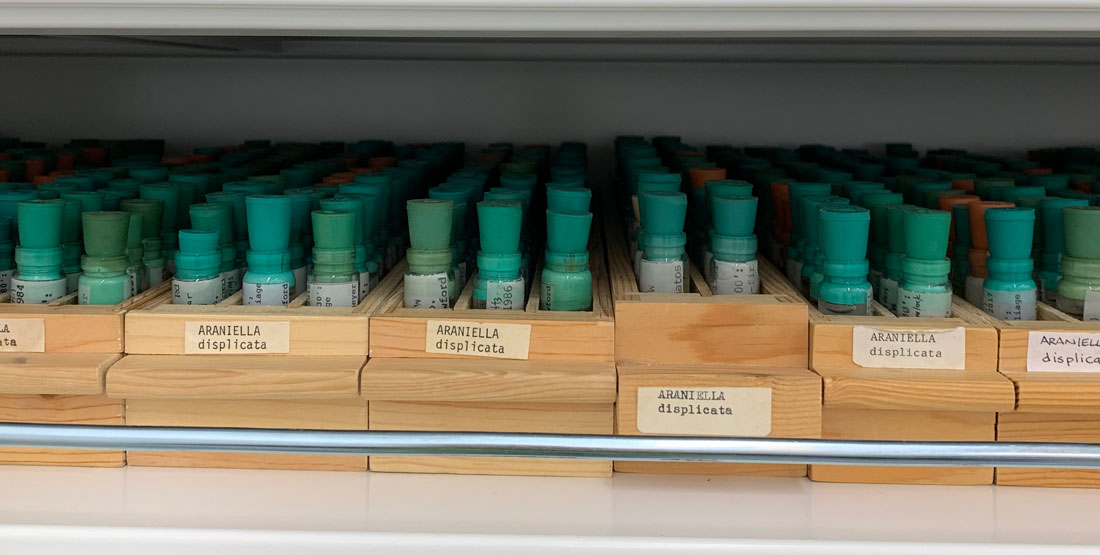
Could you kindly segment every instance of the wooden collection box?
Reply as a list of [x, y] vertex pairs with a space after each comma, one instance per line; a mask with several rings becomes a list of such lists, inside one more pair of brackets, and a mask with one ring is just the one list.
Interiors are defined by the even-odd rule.
[[[287, 307], [243, 306], [240, 292], [216, 305], [174, 305], [168, 292], [126, 316], [127, 356], [112, 367], [106, 378], [107, 397], [125, 401], [129, 426], [174, 426], [367, 430], [367, 403], [359, 394], [360, 372], [367, 359], [369, 315], [387, 285], [400, 277], [392, 273], [355, 308], [305, 306], [307, 294], [298, 295]], [[147, 452], [131, 451], [128, 455], [129, 464], [139, 466], [300, 469], [364, 471], [367, 467], [367, 456], [225, 453]]]
[[[614, 326], [600, 234], [592, 233], [590, 268], [593, 278], [593, 310], [589, 312], [552, 312], [539, 310], [539, 271], [533, 272], [531, 293], [523, 311], [490, 311], [471, 308], [475, 275], [470, 278], [452, 309], [404, 309], [401, 279], [391, 282], [383, 300], [371, 318], [370, 358], [363, 373], [362, 392], [369, 405], [371, 430], [519, 432], [582, 434], [612, 434], [616, 383], [614, 356]], [[610, 476], [612, 461], [505, 458], [407, 457], [377, 456], [370, 459], [371, 471], [476, 474], [576, 476]], [[456, 331], [479, 338], [478, 344], [491, 346], [492, 354], [457, 347], [474, 343], [450, 333]]]
[[[1011, 410], [1015, 401], [1012, 383], [996, 371], [998, 342], [995, 321], [957, 296], [953, 302], [951, 319], [898, 318], [876, 303], [873, 317], [827, 316], [810, 307], [811, 333], [810, 365], [824, 379], [822, 437], [827, 439], [925, 441], [994, 441], [997, 411]], [[993, 468], [811, 465], [809, 475], [813, 481], [834, 482], [919, 484], [992, 484]]]
[[[1003, 411], [998, 415], [997, 440], [1011, 442], [1063, 442], [1100, 443], [1100, 322], [1084, 322], [1047, 305], [1039, 303], [1037, 321], [999, 321], [1000, 337], [1000, 371], [1013, 382], [1017, 396], [1015, 411]], [[1100, 487], [1100, 469], [999, 468], [995, 471], [997, 485], [1063, 487]]]
[[[821, 378], [807, 369], [808, 325], [807, 306], [783, 281], [769, 278], [775, 271], [761, 258], [761, 295], [713, 295], [694, 264], [690, 267], [689, 292], [669, 294], [639, 292], [624, 234], [615, 222], [605, 222], [612, 293], [615, 304], [616, 332], [615, 351], [619, 377], [619, 394], [616, 409], [616, 433], [624, 435], [652, 435], [817, 438], [821, 435]], [[624, 472], [774, 476], [806, 476], [806, 465], [766, 464], [616, 461], [614, 470]]]
[[[10, 304], [8, 292], [0, 297], [0, 421], [11, 422], [118, 425], [124, 424], [124, 407], [121, 401], [108, 398], [104, 393], [104, 377], [109, 367], [122, 357], [124, 313], [145, 304], [167, 289], [167, 285], [143, 293], [116, 305], [76, 305], [76, 292], [46, 304]], [[0, 464], [89, 466], [114, 467], [123, 466], [126, 460], [124, 451], [67, 449], [37, 449], [10, 447], [0, 449]]]

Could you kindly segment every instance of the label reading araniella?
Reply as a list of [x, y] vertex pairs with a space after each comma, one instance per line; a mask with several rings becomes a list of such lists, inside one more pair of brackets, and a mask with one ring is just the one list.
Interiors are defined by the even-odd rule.
[[486, 357], [493, 358], [527, 360], [529, 352], [531, 328], [530, 324], [511, 324], [492, 322], [450, 321], [428, 320], [426, 324], [426, 334], [425, 353], [432, 353]]
[[221, 277], [204, 280], [172, 280], [172, 304], [201, 305], [208, 305], [215, 304], [222, 299]]
[[712, 259], [709, 273], [712, 277], [709, 284], [713, 294], [721, 295], [726, 294], [758, 294], [760, 289], [758, 263], [756, 259], [745, 262], [726, 262]]
[[356, 307], [359, 302], [359, 280], [339, 283], [308, 283], [308, 297], [310, 306], [327, 307]]
[[1037, 309], [1036, 289], [1021, 291], [1001, 291], [986, 289], [984, 293], [984, 301], [983, 308], [985, 312], [998, 319], [1011, 321], [1028, 320], [1035, 320]]
[[961, 327], [945, 329], [888, 329], [869, 326], [853, 326], [852, 360], [857, 366], [875, 368], [938, 369], [961, 370], [965, 368], [966, 348], [966, 339], [965, 328]]
[[1082, 320], [1089, 321], [1096, 321], [1100, 320], [1100, 291], [1094, 290], [1090, 290], [1086, 292], [1083, 307]]
[[450, 308], [449, 285], [449, 276], [445, 272], [435, 274], [409, 274], [404, 277], [404, 308], [424, 308], [437, 309]]
[[0, 352], [44, 352], [45, 339], [44, 320], [40, 318], [10, 318], [8, 319], [0, 319]]
[[948, 291], [933, 293], [912, 291], [903, 287], [899, 289], [898, 316], [903, 317], [946, 318], [951, 317], [951, 310], [952, 294]]
[[290, 322], [254, 321], [210, 321], [208, 322], [185, 322], [184, 347], [184, 354], [288, 354], [290, 345]]
[[516, 280], [506, 281], [490, 280], [486, 281], [486, 309], [497, 310], [524, 310], [524, 299], [525, 285], [522, 279]]
[[284, 306], [288, 305], [291, 299], [291, 284], [287, 283], [278, 283], [266, 284], [242, 282], [243, 298], [243, 304], [248, 305], [273, 306]]
[[659, 435], [762, 437], [771, 434], [772, 422], [772, 389], [768, 387], [669, 386], [665, 387], [639, 387], [637, 391], [637, 428], [640, 433]]
[[1075, 332], [1029, 331], [1028, 339], [1027, 372], [1100, 372], [1100, 332]]
[[684, 284], [685, 266], [682, 260], [668, 261], [650, 261], [643, 258], [640, 263], [638, 278], [640, 292], [673, 293], [684, 293]]

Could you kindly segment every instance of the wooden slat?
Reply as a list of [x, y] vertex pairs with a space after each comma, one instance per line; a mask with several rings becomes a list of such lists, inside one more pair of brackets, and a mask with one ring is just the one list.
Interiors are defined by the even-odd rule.
[[1003, 372], [1015, 385], [1017, 393], [1017, 411], [1027, 413], [1096, 414], [1100, 414], [1100, 374], [1092, 373], [1075, 373], [1007, 371]]
[[[11, 422], [70, 424], [121, 425], [124, 419], [124, 407], [121, 401], [108, 398], [104, 395], [6, 395], [0, 395], [0, 421]], [[117, 467], [125, 465], [125, 455], [124, 451], [64, 449], [47, 449], [20, 447], [0, 448], [0, 464], [23, 465]]]
[[857, 368], [853, 369], [821, 371], [824, 382], [824, 407], [829, 408], [912, 410], [939, 410], [988, 412], [999, 411], [1011, 411], [1015, 405], [1014, 390], [1011, 382], [999, 373], [967, 371]]
[[826, 322], [811, 322], [810, 364], [812, 369], [819, 372], [840, 369], [861, 368], [852, 361], [853, 335], [853, 325], [861, 325], [879, 327], [883, 329], [946, 329], [962, 326], [966, 328], [966, 348], [965, 371], [986, 371], [991, 372], [997, 370], [998, 350], [998, 330], [992, 327], [979, 327], [968, 324], [960, 320], [914, 318], [887, 320], [876, 317], [844, 317], [831, 319]]
[[108, 368], [120, 358], [120, 354], [90, 353], [1, 353], [0, 358], [0, 394], [81, 395], [94, 395], [104, 392], [104, 376]]
[[367, 403], [360, 398], [275, 400], [271, 399], [140, 399], [126, 399], [127, 424], [135, 426], [176, 426], [310, 429], [367, 430]]
[[[1044, 413], [1001, 413], [998, 418], [997, 431], [997, 441], [1016, 442], [1041, 442], [1100, 443], [1100, 414], [1045, 414]], [[1012, 468], [996, 468], [996, 480], [998, 485], [1011, 486], [1055, 487], [1083, 487], [1100, 488], [1100, 470], [1090, 469]]]

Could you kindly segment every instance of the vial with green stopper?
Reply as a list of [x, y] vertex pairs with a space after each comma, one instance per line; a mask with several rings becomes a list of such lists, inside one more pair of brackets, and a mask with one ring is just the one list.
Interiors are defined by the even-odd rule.
[[291, 267], [295, 277], [295, 288], [293, 294], [294, 298], [305, 292], [308, 282], [309, 260], [302, 236], [311, 232], [311, 216], [312, 198], [310, 194], [292, 188], [292, 191], [300, 191], [288, 193], [284, 189], [283, 194], [292, 200], [292, 209], [291, 236], [290, 244], [291, 256]]
[[127, 234], [126, 253], [128, 261], [127, 270], [129, 298], [143, 291], [145, 271], [143, 260], [144, 253], [141, 242], [141, 215], [127, 212], [130, 217]]
[[946, 258], [951, 216], [948, 212], [928, 209], [914, 209], [903, 213], [903, 227], [905, 256], [902, 260], [902, 280], [899, 286], [897, 316], [903, 317], [947, 318], [951, 316], [952, 289], [949, 279], [951, 262]]
[[[587, 247], [593, 214], [547, 211], [547, 249], [544, 256], [544, 265], [541, 278], [540, 306], [542, 310], [559, 311], [586, 311], [592, 309], [592, 277], [588, 266], [589, 258]], [[663, 231], [674, 228], [673, 222], [667, 220], [658, 224], [658, 230]], [[650, 248], [647, 237], [646, 252], [653, 248], [676, 248], [663, 243]]]
[[161, 234], [162, 244], [161, 251], [166, 261], [166, 272], [171, 275], [174, 268], [173, 258], [177, 248], [179, 212], [180, 208], [180, 192], [178, 188], [167, 183], [153, 183], [140, 186], [140, 198], [145, 199], [164, 200], [164, 207], [161, 222]]
[[[637, 277], [640, 292], [684, 293], [688, 265], [685, 249], [687, 237], [683, 230], [687, 211], [687, 196], [682, 192], [648, 191], [639, 196], [639, 205], [643, 206], [641, 223], [646, 232], [646, 242]], [[547, 214], [548, 227], [561, 220], [585, 217], [590, 223], [591, 215], [587, 211], [574, 213], [549, 210]]]
[[486, 200], [477, 204], [481, 250], [477, 256], [478, 274], [473, 293], [473, 307], [494, 310], [523, 310], [526, 287], [520, 272], [522, 260], [519, 249], [521, 225], [523, 220], [522, 204], [518, 201]]
[[179, 250], [176, 255], [176, 273], [172, 281], [173, 304], [208, 305], [215, 304], [223, 299], [222, 280], [220, 274], [222, 257], [219, 241], [219, 232], [210, 230], [185, 229], [180, 231], [178, 240]]
[[85, 254], [81, 260], [82, 273], [79, 279], [78, 290], [78, 303], [90, 305], [111, 305], [119, 303], [128, 298], [130, 290], [130, 279], [126, 272], [129, 262], [126, 250], [131, 213], [119, 211], [115, 212], [100, 211], [98, 212], [83, 212], [82, 217]]
[[404, 307], [409, 308], [423, 308], [432, 309], [449, 308], [456, 292], [455, 277], [453, 268], [454, 251], [451, 247], [455, 204], [452, 200], [436, 199], [414, 199], [406, 202], [410, 245], [406, 256], [408, 265], [404, 278]]
[[363, 239], [362, 243], [366, 270], [360, 272], [360, 296], [364, 297], [377, 287], [385, 270], [385, 263], [382, 250], [377, 247], [378, 232], [380, 220], [384, 215], [383, 197], [381, 191], [381, 186], [361, 183], [342, 184], [339, 189], [341, 195], [351, 195], [359, 197], [363, 204]]
[[710, 191], [710, 218], [709, 245], [703, 260], [710, 259], [704, 274], [712, 293], [720, 295], [735, 294], [755, 294], [759, 292], [759, 270], [756, 255], [758, 238], [753, 234], [758, 203], [757, 197], [740, 195], [745, 191], [716, 191]]
[[870, 212], [864, 208], [852, 206], [826, 206], [819, 210], [821, 242], [824, 258], [822, 267], [824, 278], [819, 288], [818, 308], [825, 315], [871, 315], [873, 294], [867, 279], [869, 265], [866, 259], [867, 242], [870, 224]]
[[1073, 206], [1062, 209], [1065, 253], [1061, 260], [1062, 278], [1058, 286], [1057, 307], [1062, 311], [1089, 321], [1100, 320], [1100, 249], [1097, 245], [1097, 237], [1100, 237], [1100, 207], [1088, 206]]
[[282, 306], [289, 304], [294, 285], [294, 275], [290, 267], [291, 254], [289, 249], [292, 212], [292, 202], [289, 197], [270, 195], [248, 195], [246, 199], [246, 218], [250, 248], [246, 254], [248, 269], [242, 279], [243, 303], [247, 305]]
[[169, 279], [165, 258], [162, 253], [162, 221], [164, 210], [164, 201], [157, 199], [129, 199], [121, 202], [120, 206], [123, 211], [141, 215], [141, 243], [143, 251], [143, 263], [146, 269], [142, 290], [153, 287]]
[[62, 252], [60, 246], [62, 215], [66, 201], [58, 200], [29, 200], [18, 203], [16, 207], [20, 244], [15, 250], [16, 273], [12, 280], [11, 302], [19, 304], [45, 304], [66, 295], [66, 280], [62, 271]]
[[234, 240], [236, 244], [237, 260], [237, 266], [243, 274], [247, 267], [246, 253], [249, 247], [248, 238], [248, 227], [246, 213], [245, 199], [246, 195], [240, 192], [230, 192], [223, 191], [207, 194], [207, 203], [224, 203], [231, 206], [234, 232]]
[[871, 214], [871, 228], [868, 253], [870, 268], [868, 279], [874, 291], [875, 297], [880, 303], [885, 304], [881, 282], [885, 269], [885, 261], [888, 250], [888, 240], [889, 230], [886, 212], [888, 206], [903, 204], [903, 197], [900, 193], [871, 191], [860, 195], [859, 205], [869, 210]]
[[1084, 199], [1075, 199], [1055, 197], [1047, 197], [1040, 200], [1039, 207], [1039, 217], [1042, 241], [1041, 255], [1037, 280], [1039, 291], [1039, 297], [1041, 301], [1052, 306], [1057, 305], [1058, 297], [1058, 285], [1062, 277], [1061, 263], [1065, 250], [1065, 237], [1063, 211], [1066, 207], [1075, 206], [1088, 206], [1088, 201]]
[[801, 284], [802, 265], [804, 261], [803, 250], [806, 246], [804, 215], [804, 209], [802, 205], [802, 199], [808, 196], [819, 195], [830, 195], [832, 187], [826, 183], [815, 183], [795, 182], [788, 185], [789, 192], [791, 219], [791, 243], [786, 254], [787, 265], [785, 269], [788, 280], [793, 284]]
[[362, 210], [362, 202], [357, 198], [353, 198], [359, 212], [335, 210], [318, 210], [311, 213], [312, 228], [314, 237], [314, 246], [312, 251], [313, 269], [308, 279], [308, 297], [310, 306], [333, 307], [353, 307], [358, 305], [361, 299], [360, 279], [355, 267], [356, 261], [356, 238], [361, 232], [357, 217]]
[[194, 229], [202, 231], [210, 231], [218, 233], [220, 259], [219, 266], [219, 279], [222, 289], [221, 298], [225, 299], [232, 295], [240, 288], [241, 272], [237, 264], [236, 244], [234, 240], [233, 215], [231, 203], [201, 203], [190, 206], [190, 218]]
[[15, 263], [14, 262], [14, 242], [11, 236], [11, 227], [7, 218], [0, 218], [0, 293], [5, 293], [11, 291], [11, 281], [14, 274]]
[[1030, 257], [1035, 216], [1034, 210], [1029, 208], [1001, 207], [986, 210], [984, 215], [990, 256], [987, 261], [988, 276], [984, 282], [984, 296], [983, 309], [993, 317], [1004, 320], [1035, 320], [1037, 316], [1037, 287], [1032, 278], [1033, 262]]

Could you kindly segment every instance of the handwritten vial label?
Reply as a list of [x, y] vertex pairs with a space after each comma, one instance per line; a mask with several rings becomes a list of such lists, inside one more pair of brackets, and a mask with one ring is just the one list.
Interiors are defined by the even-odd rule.
[[726, 262], [712, 259], [708, 273], [711, 275], [711, 280], [708, 284], [712, 290], [712, 294], [758, 294], [760, 289], [758, 263], [756, 259], [746, 262]]
[[486, 323], [467, 321], [450, 321], [428, 320], [426, 324], [426, 334], [425, 353], [475, 356], [493, 358], [527, 360], [529, 353], [531, 326], [527, 324]]
[[210, 321], [212, 322], [185, 322], [184, 347], [184, 354], [286, 354], [290, 352], [290, 322]]
[[128, 281], [127, 285], [128, 293], [127, 297], [134, 297], [139, 291], [141, 278], [140, 274], [141, 270], [141, 266], [131, 266], [127, 268], [127, 277]]
[[16, 278], [12, 280], [12, 290], [10, 298], [12, 303], [21, 304], [46, 304], [66, 295], [66, 278], [49, 281], [25, 281]]
[[364, 298], [368, 293], [374, 289], [374, 285], [372, 282], [372, 275], [366, 271], [360, 273], [358, 278], [359, 284], [358, 294], [360, 299]]
[[1082, 320], [1089, 321], [1095, 321], [1100, 320], [1100, 291], [1092, 290], [1086, 291], [1083, 308]]
[[83, 272], [74, 272], [66, 274], [66, 294], [70, 294], [78, 291], [79, 287], [79, 279]]
[[28, 318], [24, 319], [14, 318], [10, 319], [0, 319], [0, 352], [30, 352], [41, 353], [45, 351], [45, 332], [43, 319]]
[[256, 283], [242, 282], [243, 300], [245, 305], [275, 306], [285, 306], [289, 304], [291, 297], [291, 284], [287, 283], [264, 284]]
[[914, 369], [938, 369], [961, 370], [965, 369], [966, 349], [965, 328], [959, 327], [948, 329], [886, 329], [868, 326], [853, 326], [852, 360], [857, 366], [877, 368]]
[[6, 270], [0, 271], [0, 293], [10, 292], [11, 288], [11, 284], [12, 278], [14, 274], [14, 270]]
[[149, 287], [153, 287], [163, 282], [168, 279], [167, 270], [163, 264], [159, 266], [147, 266], [147, 270]]
[[882, 294], [881, 293], [882, 300], [880, 301], [885, 307], [889, 311], [894, 314], [897, 314], [899, 298], [899, 284], [896, 280], [883, 276], [880, 281]]
[[982, 307], [984, 300], [984, 286], [985, 278], [967, 275], [965, 285], [965, 297], [968, 302], [975, 306]]
[[1027, 372], [1100, 372], [1100, 333], [1031, 331], [1028, 337]]
[[445, 273], [439, 273], [430, 275], [408, 274], [404, 276], [404, 308], [412, 308], [444, 309], [451, 307], [449, 291], [451, 287], [449, 275]]
[[326, 307], [354, 307], [358, 305], [360, 299], [359, 292], [359, 280], [349, 282], [337, 283], [309, 283], [308, 288], [309, 293], [308, 298], [309, 306]]
[[983, 310], [995, 318], [1011, 321], [1030, 320], [1035, 320], [1037, 316], [1037, 307], [1036, 290], [1032, 289], [1024, 291], [999, 291], [987, 289], [984, 292], [984, 299]]
[[208, 305], [215, 304], [221, 300], [222, 286], [220, 277], [206, 280], [193, 280], [187, 281], [173, 280], [172, 285], [173, 298], [171, 304], [202, 305]]
[[525, 285], [522, 279], [509, 281], [500, 281], [492, 280], [486, 281], [486, 309], [495, 310], [524, 310], [524, 297]]
[[904, 317], [947, 318], [951, 316], [952, 293], [948, 292], [931, 293], [911, 291], [901, 286], [899, 293], [898, 311], [897, 316]]
[[772, 426], [772, 389], [767, 387], [740, 387], [677, 386], [673, 387], [639, 387], [637, 391], [637, 415], [636, 422], [638, 431], [645, 434], [664, 435], [760, 437], [770, 435]]
[[240, 290], [241, 284], [241, 269], [233, 269], [221, 273], [220, 277], [223, 279], [225, 287], [223, 298], [227, 298]]
[[715, 276], [714, 258], [713, 254], [708, 247], [704, 247], [702, 258], [702, 269], [704, 281], [713, 289], [713, 285], [710, 285], [714, 282]]
[[639, 289], [642, 292], [671, 293], [684, 293], [684, 282], [685, 266], [682, 260], [667, 262], [650, 261], [643, 258], [640, 262], [640, 267], [638, 275]]

